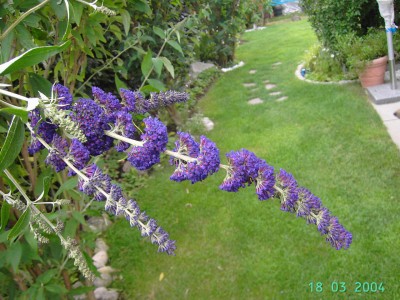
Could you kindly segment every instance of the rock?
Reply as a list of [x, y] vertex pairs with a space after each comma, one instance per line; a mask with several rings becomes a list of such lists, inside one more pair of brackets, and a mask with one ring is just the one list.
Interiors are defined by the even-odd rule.
[[256, 70], [252, 69], [254, 70], [250, 70], [249, 73], [250, 74], [254, 74], [258, 71]]
[[214, 127], [214, 123], [207, 117], [203, 117], [202, 120], [202, 122], [206, 130], [207, 131], [211, 131]]
[[243, 86], [247, 88], [251, 87], [255, 87], [256, 85], [256, 83], [243, 83]]
[[[79, 295], [74, 295], [73, 298], [75, 300], [86, 300], [87, 298], [86, 294], [84, 293]], [[82, 282], [78, 281], [76, 282], [72, 285], [73, 290], [74, 289], [76, 289], [80, 287], [84, 286]]]
[[248, 104], [253, 105], [255, 105], [263, 103], [263, 100], [259, 98], [255, 98], [250, 100], [249, 99]]
[[106, 230], [111, 224], [111, 222], [107, 214], [104, 214], [100, 217], [91, 217], [87, 220], [87, 224], [88, 224], [90, 229], [95, 232], [102, 232]]
[[103, 287], [99, 287], [94, 290], [94, 295], [96, 300], [118, 300], [118, 292], [114, 290], [108, 290], [107, 288]]
[[211, 63], [197, 62], [195, 62], [190, 65], [190, 73], [193, 78], [197, 78], [198, 74], [199, 74], [204, 71], [210, 68], [215, 67], [215, 65]]
[[268, 91], [269, 90], [274, 88], [277, 86], [274, 84], [266, 84], [265, 87]]
[[106, 251], [102, 250], [97, 253], [92, 257], [93, 261], [93, 264], [97, 267], [95, 268], [100, 268], [106, 266], [106, 265], [108, 261], [108, 256]]
[[282, 92], [278, 91], [276, 92], [272, 92], [268, 94], [271, 96], [277, 96], [282, 94]]
[[279, 102], [287, 100], [289, 98], [286, 96], [282, 96], [284, 97], [281, 97], [275, 101], [279, 101]]
[[107, 252], [109, 248], [103, 239], [99, 238], [97, 238], [95, 243], [96, 245], [95, 249], [95, 253], [100, 252], [98, 251], [103, 251]]
[[109, 274], [105, 273], [101, 273], [101, 277], [96, 277], [94, 281], [93, 280], [93, 285], [96, 287], [105, 287], [109, 286], [112, 282], [112, 276]]

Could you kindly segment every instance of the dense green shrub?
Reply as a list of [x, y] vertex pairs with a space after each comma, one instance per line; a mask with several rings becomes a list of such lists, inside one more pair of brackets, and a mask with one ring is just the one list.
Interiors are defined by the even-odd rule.
[[358, 35], [365, 35], [370, 27], [379, 27], [384, 26], [384, 22], [379, 13], [378, 5], [376, 0], [355, 0], [351, 1], [345, 0], [301, 0], [300, 3], [304, 11], [308, 16], [311, 24], [320, 42], [326, 47], [336, 50], [337, 38], [338, 36], [352, 32], [354, 32]]

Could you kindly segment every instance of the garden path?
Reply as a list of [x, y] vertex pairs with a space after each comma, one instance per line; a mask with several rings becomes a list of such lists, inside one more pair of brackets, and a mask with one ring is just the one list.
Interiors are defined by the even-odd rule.
[[395, 115], [394, 113], [399, 110], [400, 110], [400, 102], [395, 102], [397, 103], [383, 104], [377, 105], [373, 103], [371, 103], [374, 108], [380, 116], [384, 124], [387, 128], [388, 132], [392, 139], [399, 149], [400, 149], [400, 118]]

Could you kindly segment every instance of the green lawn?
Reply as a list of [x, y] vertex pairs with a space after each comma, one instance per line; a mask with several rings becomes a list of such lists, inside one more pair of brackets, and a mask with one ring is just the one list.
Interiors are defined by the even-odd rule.
[[[400, 187], [400, 159], [399, 152], [359, 85], [313, 85], [299, 80], [294, 76], [294, 72], [305, 50], [315, 42], [315, 37], [308, 23], [303, 21], [269, 25], [265, 30], [247, 33], [241, 38], [246, 41], [237, 49], [237, 60], [246, 62], [245, 66], [221, 76], [200, 103], [201, 111], [215, 122], [215, 129], [206, 135], [219, 146], [223, 163], [227, 162], [223, 153], [242, 148], [249, 149], [278, 169], [283, 168], [292, 173], [301, 185], [306, 187], [321, 198], [323, 202], [353, 235], [353, 243], [349, 249], [337, 251], [327, 244], [314, 225], [307, 225], [305, 221], [280, 210], [278, 200], [258, 202], [253, 185], [234, 194], [220, 191], [218, 187], [225, 175], [223, 170], [198, 184], [170, 182], [169, 177], [173, 170], [167, 163], [157, 167], [137, 199], [142, 208], [162, 225], [177, 242], [176, 257], [156, 253], [156, 247], [140, 237], [138, 231], [130, 228], [126, 221], [118, 220], [105, 235], [110, 247], [110, 265], [119, 270], [121, 278], [112, 284], [121, 290], [126, 299], [376, 299], [400, 299], [399, 277]], [[355, 293], [356, 282], [383, 282], [384, 292], [374, 293]], [[272, 91], [280, 91], [289, 99], [277, 103], [264, 87], [266, 79], [278, 86]], [[330, 284], [335, 281], [346, 283], [346, 293], [332, 293]], [[309, 282], [323, 282], [323, 293], [310, 292]], [[246, 101], [257, 97], [264, 99], [264, 104], [249, 106]], [[258, 88], [257, 92], [243, 86], [245, 82], [255, 82]], [[249, 74], [250, 69], [257, 69], [256, 75]], [[277, 61], [283, 64], [273, 66]]]

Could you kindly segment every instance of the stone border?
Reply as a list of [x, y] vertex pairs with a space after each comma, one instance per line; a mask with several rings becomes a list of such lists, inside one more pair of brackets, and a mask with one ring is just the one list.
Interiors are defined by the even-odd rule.
[[300, 80], [310, 83], [315, 84], [320, 84], [325, 85], [336, 84], [340, 85], [352, 83], [356, 82], [360, 82], [359, 81], [358, 79], [350, 80], [333, 81], [329, 82], [323, 82], [319, 81], [311, 80], [304, 78], [301, 74], [301, 69], [303, 68], [304, 64], [305, 63], [301, 63], [297, 68], [295, 72], [295, 76]]

